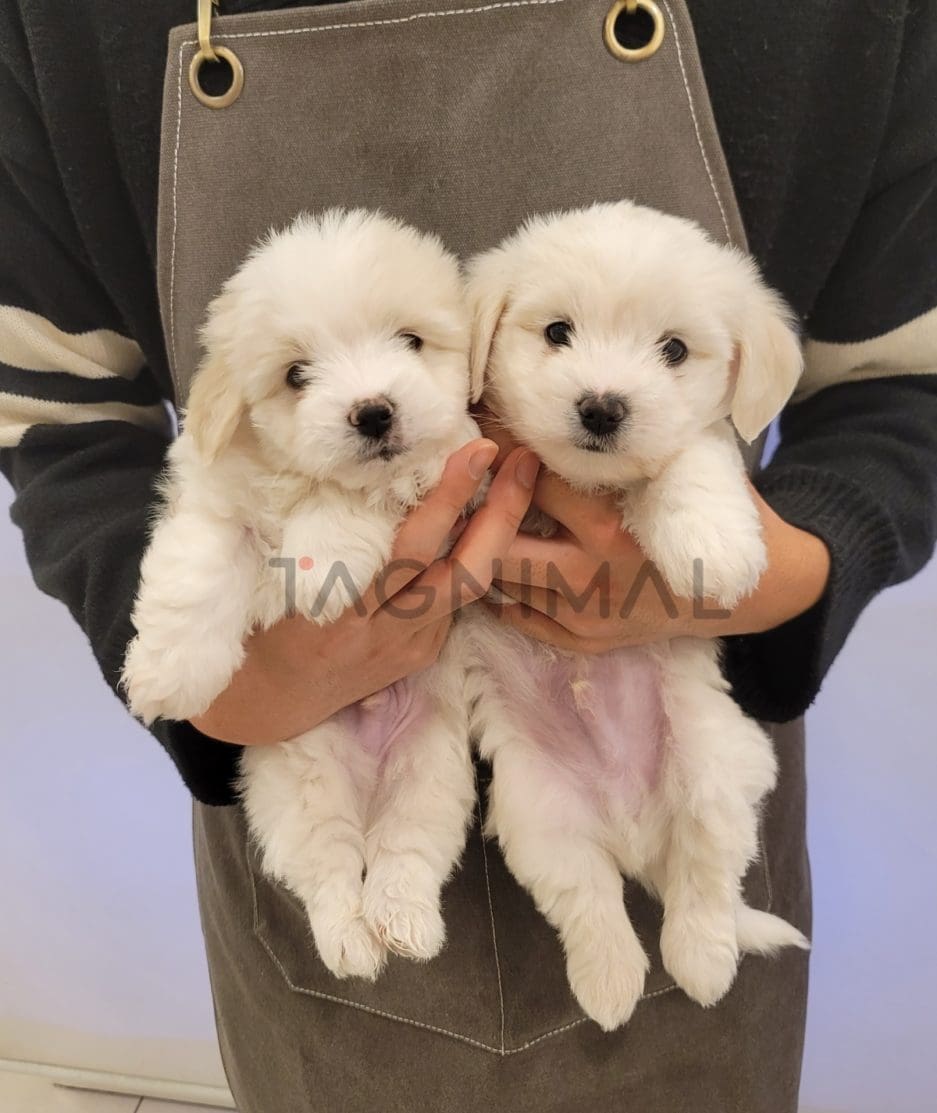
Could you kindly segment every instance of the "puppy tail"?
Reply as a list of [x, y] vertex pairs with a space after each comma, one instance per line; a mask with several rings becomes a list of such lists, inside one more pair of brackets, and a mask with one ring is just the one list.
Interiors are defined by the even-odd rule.
[[753, 953], [770, 956], [775, 954], [783, 947], [792, 946], [805, 950], [810, 950], [810, 943], [801, 932], [779, 917], [766, 912], [754, 909], [744, 904], [740, 904], [737, 909], [737, 939], [739, 950], [746, 953]]

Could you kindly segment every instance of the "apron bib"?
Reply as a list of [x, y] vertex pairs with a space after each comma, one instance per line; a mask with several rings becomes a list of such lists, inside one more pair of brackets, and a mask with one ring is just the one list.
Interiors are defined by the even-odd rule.
[[[297, 214], [333, 206], [377, 208], [437, 234], [461, 256], [491, 247], [530, 214], [626, 197], [696, 221], [718, 240], [745, 247], [744, 231], [717, 135], [687, 11], [681, 0], [659, 0], [659, 46], [627, 61], [605, 25], [615, 23], [608, 0], [518, 0], [472, 5], [460, 0], [353, 0], [341, 4], [219, 17], [211, 25], [211, 45], [231, 51], [244, 86], [226, 107], [209, 107], [190, 87], [190, 71], [200, 46], [195, 25], [175, 28], [170, 36], [164, 100], [159, 195], [158, 280], [165, 335], [178, 403], [183, 405], [199, 358], [198, 331], [210, 300], [261, 233]], [[240, 1113], [382, 1110], [584, 1110], [633, 1097], [653, 1113], [684, 1109], [690, 1094], [695, 1113], [795, 1109], [806, 970], [804, 958], [744, 959], [735, 988], [720, 1008], [704, 1011], [683, 997], [662, 967], [657, 946], [661, 910], [634, 885], [627, 885], [628, 912], [653, 962], [644, 1000], [627, 1028], [607, 1036], [585, 1019], [568, 991], [560, 942], [475, 824], [458, 872], [442, 893], [448, 940], [442, 955], [425, 966], [393, 958], [375, 985], [333, 978], [317, 958], [299, 901], [263, 875], [239, 809], [195, 808], [200, 899], [222, 1052]], [[807, 930], [808, 890], [803, 841], [803, 733], [797, 724], [773, 731], [781, 765], [780, 785], [766, 812], [763, 853], [746, 878], [746, 900], [756, 908], [770, 908]], [[760, 1017], [770, 1040], [751, 1049], [751, 1072], [741, 1071], [733, 1046]]]

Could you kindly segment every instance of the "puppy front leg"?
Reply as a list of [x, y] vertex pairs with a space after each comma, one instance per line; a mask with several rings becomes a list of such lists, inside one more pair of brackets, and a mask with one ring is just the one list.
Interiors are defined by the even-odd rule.
[[631, 531], [676, 595], [688, 598], [702, 595], [730, 608], [755, 588], [767, 564], [759, 514], [747, 487], [741, 457], [728, 428], [715, 426], [705, 432], [644, 487], [629, 493], [624, 504], [624, 526]]
[[365, 507], [356, 507], [351, 514], [347, 502], [322, 500], [312, 506], [302, 507], [293, 513], [285, 525], [280, 557], [291, 562], [295, 571], [296, 607], [312, 620], [323, 625], [333, 623], [348, 608], [357, 604], [373, 579], [389, 560], [395, 532], [395, 524], [388, 515], [378, 513]]
[[[432, 694], [417, 692], [415, 715], [420, 721], [414, 724], [411, 735], [393, 742], [382, 763], [367, 835], [367, 871], [363, 896], [365, 917], [376, 935], [391, 951], [421, 961], [437, 955], [445, 940], [445, 929], [440, 910], [440, 891], [464, 849], [467, 828], [477, 798], [470, 752], [467, 714], [454, 652], [445, 653], [433, 671]], [[425, 677], [398, 682], [397, 688], [421, 685]]]
[[253, 594], [260, 574], [260, 556], [248, 532], [235, 521], [213, 518], [181, 508], [158, 524], [142, 563], [141, 582], [132, 618], [137, 634], [128, 648], [122, 679], [132, 712], [147, 723], [158, 717], [184, 720], [203, 712], [228, 683], [244, 659], [243, 640], [246, 635]]

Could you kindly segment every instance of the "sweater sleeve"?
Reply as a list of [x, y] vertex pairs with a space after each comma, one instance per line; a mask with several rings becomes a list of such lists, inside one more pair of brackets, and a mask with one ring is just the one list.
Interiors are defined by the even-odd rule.
[[[0, 467], [16, 492], [11, 514], [23, 535], [28, 560], [38, 587], [65, 603], [87, 636], [107, 683], [117, 692], [121, 666], [132, 631], [130, 617], [157, 479], [173, 429], [170, 412], [136, 342], [127, 335], [121, 318], [95, 276], [74, 221], [42, 123], [41, 108], [29, 64], [14, 27], [0, 26]], [[171, 754], [190, 789], [207, 803], [229, 803], [237, 749], [206, 738], [186, 723], [157, 723], [154, 731]]]
[[776, 630], [726, 640], [725, 667], [737, 699], [751, 715], [777, 722], [800, 716], [813, 701], [828, 670], [865, 606], [880, 590], [909, 578], [928, 561], [937, 539], [937, 114], [930, 107], [937, 103], [937, 17], [932, 6], [922, 5], [908, 20], [884, 141], [869, 181], [865, 203], [807, 322], [806, 369], [801, 389], [780, 420], [780, 447], [755, 482], [765, 500], [787, 521], [822, 538], [831, 553], [831, 575], [825, 595], [812, 609]]

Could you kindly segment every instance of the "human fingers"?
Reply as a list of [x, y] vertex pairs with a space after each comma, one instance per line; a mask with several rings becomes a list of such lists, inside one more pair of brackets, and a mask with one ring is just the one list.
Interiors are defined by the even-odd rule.
[[364, 612], [371, 615], [389, 599], [414, 579], [436, 559], [451, 531], [464, 512], [466, 506], [477, 492], [482, 480], [497, 454], [497, 445], [487, 439], [479, 439], [468, 443], [449, 457], [439, 483], [407, 517], [398, 531], [390, 563], [375, 580], [363, 596]]
[[627, 586], [640, 576], [647, 563], [647, 558], [630, 533], [616, 530], [609, 545], [597, 553], [574, 536], [559, 536], [548, 538], [519, 534], [511, 546], [499, 569], [499, 578], [553, 589], [568, 583], [577, 592], [584, 591], [597, 575], [610, 578], [615, 583]]
[[482, 505], [474, 514], [448, 557], [436, 561], [385, 604], [406, 611], [419, 606], [418, 619], [423, 622], [433, 621], [484, 595], [517, 532], [529, 507], [540, 461], [526, 449], [516, 449], [496, 475]]
[[576, 538], [563, 536], [546, 538], [518, 533], [500, 564], [497, 573], [499, 579], [529, 584], [546, 588], [555, 587], [560, 580], [572, 583], [588, 580], [595, 565], [595, 559], [585, 552]]
[[518, 630], [533, 639], [568, 651], [593, 655], [608, 651], [627, 643], [626, 639], [619, 638], [613, 639], [586, 637], [575, 634], [550, 617], [521, 603], [510, 605], [498, 605], [482, 601], [482, 605], [501, 622]]
[[599, 576], [581, 593], [575, 591], [568, 585], [561, 585], [556, 588], [542, 588], [527, 583], [496, 580], [493, 585], [508, 601], [512, 600], [544, 615], [577, 636], [598, 639], [612, 638], [618, 634], [618, 613], [611, 601], [609, 579]]
[[589, 547], [603, 546], [623, 532], [622, 515], [615, 496], [608, 494], [584, 494], [576, 491], [553, 473], [544, 470], [539, 477], [533, 500], [534, 504]]

